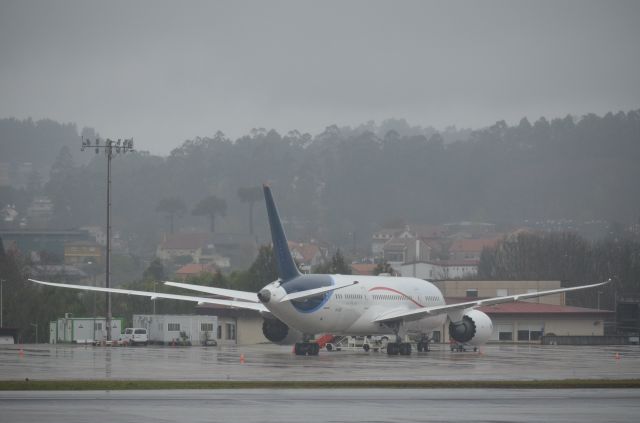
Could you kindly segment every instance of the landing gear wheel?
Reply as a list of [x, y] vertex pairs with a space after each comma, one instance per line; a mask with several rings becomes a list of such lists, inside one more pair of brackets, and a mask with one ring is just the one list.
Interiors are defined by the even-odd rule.
[[399, 346], [399, 351], [400, 355], [410, 355], [411, 353], [411, 344], [409, 343], [400, 343]]
[[296, 343], [294, 347], [294, 351], [295, 355], [303, 356], [306, 355], [314, 355], [314, 356], [319, 354], [320, 347], [317, 343], [304, 342], [300, 343]]
[[364, 351], [367, 352], [370, 350], [370, 345], [368, 344], [364, 344], [363, 347]]
[[423, 344], [422, 342], [418, 342], [417, 345], [417, 351], [419, 352], [423, 352], [424, 348]]
[[327, 346], [325, 347], [327, 351], [331, 352], [333, 349], [333, 345], [329, 343], [325, 345]]
[[388, 344], [387, 342], [387, 354], [390, 355], [398, 355], [400, 350], [398, 349], [400, 348], [398, 343], [393, 342], [389, 342]]

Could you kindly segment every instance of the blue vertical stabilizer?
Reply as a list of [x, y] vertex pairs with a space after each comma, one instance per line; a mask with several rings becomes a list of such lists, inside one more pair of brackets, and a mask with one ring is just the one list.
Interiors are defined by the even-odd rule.
[[269, 186], [265, 185], [263, 187], [269, 221], [271, 232], [273, 247], [280, 279], [285, 282], [301, 275], [292, 257], [277, 209]]

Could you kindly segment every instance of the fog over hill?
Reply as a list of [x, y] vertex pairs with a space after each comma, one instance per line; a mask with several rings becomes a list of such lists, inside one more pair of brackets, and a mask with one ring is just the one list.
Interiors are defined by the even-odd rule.
[[[360, 243], [366, 243], [372, 232], [391, 219], [419, 223], [442, 223], [463, 220], [487, 221], [504, 225], [544, 219], [633, 223], [640, 218], [640, 109], [631, 111], [548, 120], [542, 118], [532, 123], [524, 117], [518, 125], [510, 126], [501, 120], [488, 128], [472, 131], [448, 130], [449, 142], [436, 130], [412, 127], [403, 121], [389, 121], [352, 128], [332, 126], [313, 136], [295, 131], [284, 134], [260, 128], [233, 141], [220, 132], [212, 137], [200, 137], [185, 142], [163, 157], [142, 151], [114, 158], [113, 193], [115, 226], [139, 240], [140, 248], [149, 249], [166, 224], [163, 214], [155, 211], [163, 198], [180, 198], [189, 212], [206, 196], [213, 195], [225, 201], [228, 213], [218, 218], [217, 229], [222, 232], [248, 232], [248, 206], [238, 194], [239, 189], [257, 186], [266, 181], [271, 182], [291, 235], [297, 239], [316, 239], [347, 246], [354, 231]], [[28, 202], [24, 198], [40, 193], [50, 196], [56, 209], [51, 224], [59, 229], [104, 223], [103, 197], [106, 168], [104, 157], [85, 151], [82, 162], [70, 153], [79, 151], [78, 131], [73, 125], [50, 122], [0, 120], [0, 138], [3, 148], [3, 159], [14, 164], [29, 158], [43, 168], [53, 166], [50, 175], [43, 175], [41, 186], [29, 186], [21, 190], [2, 188], [0, 200], [5, 204], [18, 197], [23, 208]], [[207, 230], [207, 220], [188, 213], [176, 222], [178, 227]], [[256, 213], [257, 234], [263, 241], [268, 239], [265, 218]]]

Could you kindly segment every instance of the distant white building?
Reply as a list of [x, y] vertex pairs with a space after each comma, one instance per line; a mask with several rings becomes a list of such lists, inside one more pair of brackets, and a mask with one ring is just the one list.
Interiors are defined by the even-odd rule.
[[217, 316], [193, 315], [136, 315], [133, 315], [133, 327], [142, 328], [147, 328], [148, 334], [149, 342], [158, 344], [185, 343], [189, 343], [192, 345], [204, 345], [208, 341], [215, 340], [217, 341], [219, 329], [218, 320]]
[[473, 262], [440, 261], [436, 262], [421, 261], [419, 262], [412, 262], [392, 265], [394, 269], [399, 272], [401, 276], [408, 277], [414, 277], [427, 280], [458, 279], [477, 275], [477, 264]]

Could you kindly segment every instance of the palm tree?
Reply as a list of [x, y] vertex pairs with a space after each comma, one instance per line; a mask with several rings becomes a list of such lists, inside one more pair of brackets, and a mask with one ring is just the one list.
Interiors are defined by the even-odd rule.
[[225, 216], [226, 214], [227, 206], [225, 200], [217, 197], [215, 195], [211, 195], [201, 200], [195, 207], [192, 212], [192, 215], [197, 216], [206, 216], [210, 218], [210, 230], [212, 233], [215, 232], [215, 218], [218, 216]]
[[252, 236], [254, 232], [253, 225], [253, 207], [256, 202], [261, 200], [262, 196], [262, 189], [258, 186], [256, 187], [248, 187], [244, 188], [242, 187], [238, 189], [237, 193], [241, 201], [249, 204], [249, 232]]
[[165, 213], [170, 223], [170, 233], [173, 234], [174, 232], [174, 221], [175, 217], [182, 217], [187, 209], [185, 202], [181, 198], [177, 197], [166, 197], [161, 199], [158, 203], [156, 207], [156, 212]]

